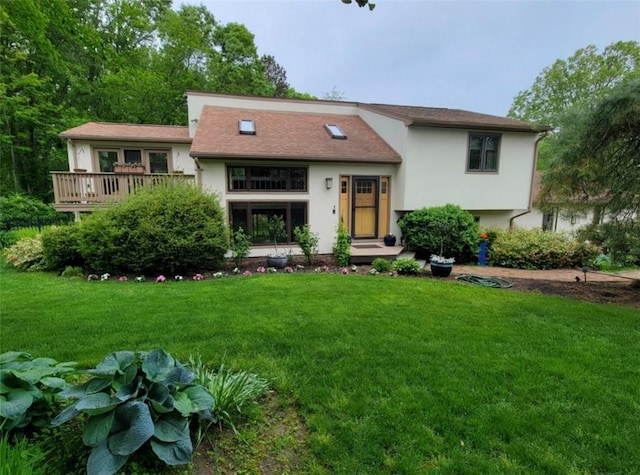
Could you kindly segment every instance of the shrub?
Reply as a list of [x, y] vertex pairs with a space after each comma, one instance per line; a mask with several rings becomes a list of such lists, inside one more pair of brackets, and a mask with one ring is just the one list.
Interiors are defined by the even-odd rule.
[[338, 266], [348, 266], [351, 255], [351, 244], [349, 235], [347, 229], [341, 221], [338, 226], [337, 231], [336, 241], [333, 248], [333, 252], [338, 262]]
[[127, 197], [124, 201], [105, 210], [98, 211], [86, 217], [81, 224], [79, 235], [79, 248], [89, 270], [99, 272], [108, 271], [114, 273], [156, 275], [160, 273], [171, 275], [182, 274], [221, 267], [229, 242], [224, 215], [216, 196], [207, 194], [188, 184], [173, 183], [144, 188], [140, 191]]
[[626, 221], [613, 221], [596, 225], [592, 224], [584, 227], [578, 231], [577, 236], [578, 240], [587, 240], [597, 245], [602, 246], [603, 250], [610, 258], [613, 267], [640, 265], [640, 222]]
[[11, 246], [15, 244], [18, 240], [16, 235], [13, 231], [0, 230], [0, 250]]
[[424, 208], [410, 212], [401, 217], [398, 224], [403, 233], [403, 240], [409, 248], [417, 251], [418, 255], [427, 257], [433, 254], [456, 258], [456, 262], [469, 262], [473, 260], [477, 252], [479, 240], [479, 228], [472, 215], [455, 205], [448, 204], [441, 207]]
[[526, 230], [517, 228], [511, 231], [500, 233], [492, 245], [489, 261], [491, 265], [514, 268], [527, 269], [543, 269], [566, 268], [582, 266], [591, 261], [599, 254], [595, 246], [577, 241], [559, 233], [542, 231], [538, 229], [534, 230]]
[[213, 397], [200, 385], [193, 383], [194, 374], [161, 349], [148, 352], [119, 351], [108, 356], [94, 369], [85, 372], [95, 376], [85, 383], [65, 390], [60, 395], [77, 398], [52, 421], [52, 425], [57, 426], [69, 421], [81, 413], [88, 415], [83, 431], [83, 442], [92, 448], [87, 464], [87, 474], [115, 474], [127, 461], [129, 457], [143, 447], [150, 447], [157, 457], [169, 465], [182, 465], [190, 462], [193, 448], [190, 436], [189, 424], [192, 416], [211, 417], [210, 409], [213, 404]]
[[266, 392], [269, 388], [269, 382], [255, 374], [246, 371], [232, 372], [225, 367], [223, 362], [216, 372], [209, 369], [203, 364], [200, 355], [196, 358], [190, 356], [188, 364], [195, 374], [195, 381], [203, 386], [212, 394], [214, 402], [211, 408], [215, 419], [222, 423], [227, 424], [235, 430], [234, 419], [243, 413], [244, 408]]
[[421, 265], [413, 258], [398, 258], [393, 263], [393, 268], [398, 274], [411, 275], [419, 273], [422, 269]]
[[77, 267], [67, 266], [61, 274], [61, 276], [65, 278], [69, 278], [82, 277], [84, 274], [83, 270], [81, 267]]
[[5, 259], [8, 264], [21, 271], [38, 271], [46, 269], [42, 247], [42, 242], [39, 236], [34, 238], [24, 238], [19, 241], [5, 250]]
[[238, 229], [231, 234], [230, 247], [232, 255], [232, 258], [236, 266], [236, 267], [240, 267], [245, 259], [250, 253], [251, 243], [243, 228], [239, 227]]
[[40, 429], [47, 426], [61, 399], [59, 395], [60, 391], [67, 387], [67, 382], [61, 377], [74, 371], [75, 363], [71, 362], [60, 363], [50, 358], [33, 358], [28, 353], [18, 352], [7, 352], [0, 355], [0, 426], [3, 431], [11, 431]]
[[306, 225], [296, 227], [294, 230], [295, 237], [305, 257], [306, 264], [310, 265], [314, 263], [316, 259], [318, 251], [319, 238], [317, 233], [312, 232], [309, 224], [304, 224]]
[[386, 272], [390, 271], [393, 267], [393, 263], [390, 261], [386, 259], [382, 258], [376, 258], [372, 263], [372, 268], [374, 269], [378, 272]]
[[13, 195], [8, 197], [0, 197], [0, 230], [9, 230], [24, 227], [37, 227], [45, 225], [66, 223], [72, 221], [72, 215], [68, 213], [58, 213], [51, 206], [31, 197], [20, 195]]
[[81, 267], [85, 264], [79, 249], [79, 224], [70, 224], [72, 225], [51, 227], [43, 230], [41, 237], [44, 260], [47, 269], [55, 271], [60, 271], [70, 266]]

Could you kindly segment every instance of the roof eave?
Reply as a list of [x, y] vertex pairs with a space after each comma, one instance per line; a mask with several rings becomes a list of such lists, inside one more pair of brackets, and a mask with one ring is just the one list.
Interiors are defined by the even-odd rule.
[[295, 161], [328, 162], [336, 162], [388, 164], [398, 164], [402, 163], [401, 157], [373, 158], [368, 157], [356, 158], [334, 157], [304, 156], [276, 155], [260, 156], [244, 154], [215, 153], [205, 152], [191, 151], [190, 156], [195, 158], [206, 159], [230, 159], [253, 160], [272, 160]]
[[193, 140], [190, 138], [166, 138], [138, 136], [137, 137], [109, 136], [75, 134], [68, 134], [64, 132], [59, 134], [59, 137], [66, 139], [78, 140], [101, 141], [137, 142], [148, 142], [171, 143], [179, 143], [190, 144]]
[[552, 127], [531, 125], [532, 126], [521, 125], [508, 125], [486, 124], [467, 122], [457, 122], [413, 120], [407, 125], [418, 127], [450, 128], [461, 129], [482, 130], [501, 131], [516, 132], [539, 133], [552, 130]]

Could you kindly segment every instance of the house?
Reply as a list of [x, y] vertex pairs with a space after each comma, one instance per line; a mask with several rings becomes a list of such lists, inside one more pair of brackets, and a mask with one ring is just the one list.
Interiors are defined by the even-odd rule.
[[542, 210], [539, 204], [539, 196], [541, 191], [542, 175], [541, 171], [535, 171], [532, 189], [532, 203], [531, 212], [514, 219], [514, 225], [524, 228], [531, 229], [541, 229], [545, 231], [551, 231], [563, 233], [572, 233], [585, 226], [594, 223], [602, 223], [607, 217], [602, 215], [595, 216], [593, 210], [583, 211], [571, 210], [559, 205], [547, 210]]
[[[512, 119], [453, 109], [345, 102], [255, 97], [188, 91], [187, 96], [189, 127], [88, 123], [59, 134], [68, 140], [69, 168], [75, 172], [53, 172], [56, 209], [64, 211], [89, 211], [111, 200], [119, 200], [137, 186], [171, 178], [190, 180], [205, 190], [218, 193], [233, 228], [242, 226], [254, 242], [253, 257], [270, 253], [265, 219], [274, 213], [285, 217], [289, 242], [293, 243], [293, 227], [307, 223], [320, 237], [319, 253], [331, 253], [339, 221], [343, 221], [355, 243], [377, 247], [386, 233], [400, 233], [396, 222], [403, 213], [419, 208], [455, 203], [473, 214], [482, 226], [508, 227], [515, 218], [529, 212], [539, 135], [550, 128]], [[116, 163], [143, 163], [144, 174], [115, 173]]]

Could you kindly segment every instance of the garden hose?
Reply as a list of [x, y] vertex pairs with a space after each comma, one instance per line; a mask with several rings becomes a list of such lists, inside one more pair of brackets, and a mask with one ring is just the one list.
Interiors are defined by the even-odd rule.
[[471, 284], [481, 286], [495, 288], [509, 288], [513, 286], [512, 282], [506, 279], [498, 277], [486, 276], [479, 275], [473, 274], [461, 274], [456, 277], [456, 280], [460, 280]]

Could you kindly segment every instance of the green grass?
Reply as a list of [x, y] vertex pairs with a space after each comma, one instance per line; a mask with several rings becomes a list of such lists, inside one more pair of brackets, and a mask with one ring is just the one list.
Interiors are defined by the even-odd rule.
[[637, 310], [423, 279], [317, 274], [265, 275], [193, 282], [142, 283], [69, 280], [42, 273], [22, 274], [4, 270], [0, 274], [1, 351], [18, 350], [90, 367], [114, 350], [163, 348], [184, 362], [190, 354], [201, 353], [204, 362], [214, 367], [224, 358], [229, 369], [248, 369], [273, 382], [273, 386], [298, 406], [309, 429], [309, 471], [317, 473], [449, 473], [454, 474], [533, 473], [634, 473], [640, 465], [640, 321]]

